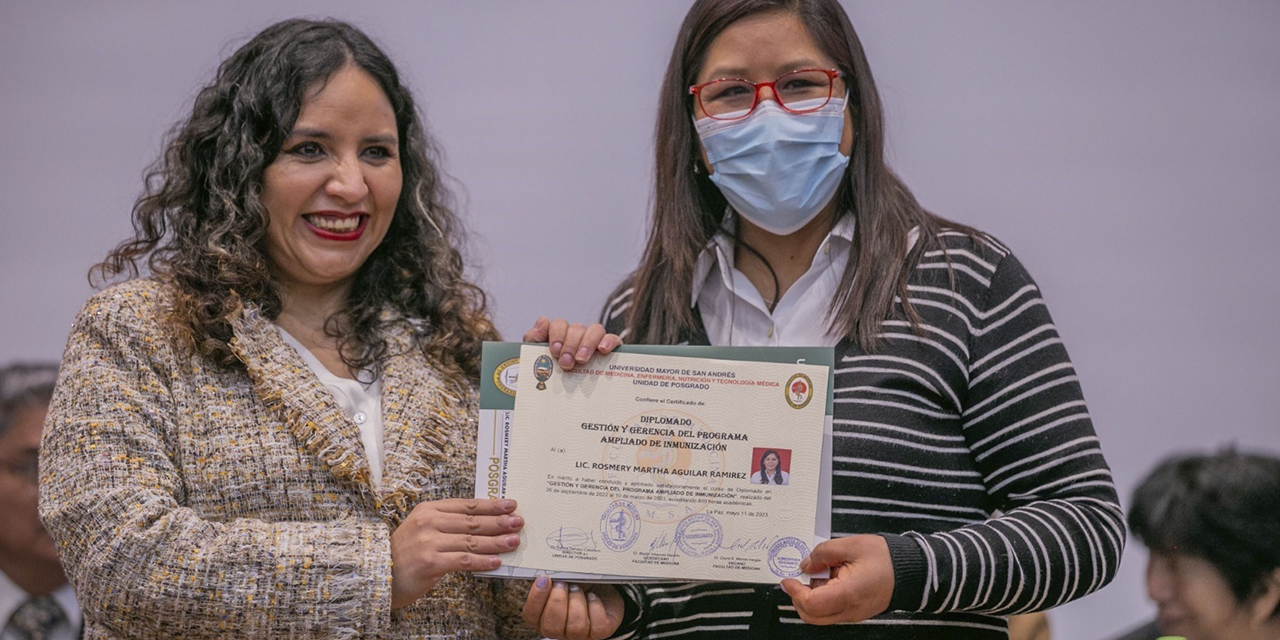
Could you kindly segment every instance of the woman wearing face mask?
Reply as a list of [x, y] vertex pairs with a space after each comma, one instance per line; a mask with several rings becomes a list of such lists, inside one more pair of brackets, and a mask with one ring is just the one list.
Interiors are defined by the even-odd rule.
[[[631, 343], [835, 346], [832, 526], [834, 539], [813, 549], [803, 570], [832, 569], [833, 579], [810, 587], [789, 579], [779, 587], [736, 584], [627, 585], [574, 591], [557, 585], [534, 585], [524, 616], [546, 635], [572, 638], [605, 636], [728, 638], [1005, 638], [1008, 614], [1046, 609], [1105, 586], [1118, 566], [1125, 531], [1114, 487], [1089, 418], [1076, 376], [1035, 283], [1008, 249], [990, 236], [926, 212], [884, 162], [882, 109], [865, 56], [848, 18], [836, 0], [699, 0], [681, 27], [660, 94], [653, 222], [641, 264], [610, 298], [603, 315], [607, 327]], [[526, 337], [561, 336], [563, 323], [541, 324]], [[615, 591], [625, 602], [606, 605]]]

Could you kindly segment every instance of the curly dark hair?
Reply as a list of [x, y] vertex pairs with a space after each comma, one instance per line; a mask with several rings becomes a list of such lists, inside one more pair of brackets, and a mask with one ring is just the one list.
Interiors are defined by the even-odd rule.
[[274, 161], [296, 121], [308, 90], [350, 64], [362, 69], [376, 80], [394, 108], [404, 184], [386, 237], [357, 272], [343, 311], [326, 320], [326, 333], [338, 339], [343, 360], [350, 368], [378, 370], [389, 348], [380, 331], [386, 312], [414, 322], [419, 346], [442, 365], [478, 375], [481, 342], [498, 337], [488, 314], [485, 293], [464, 277], [464, 262], [458, 246], [466, 237], [436, 164], [440, 153], [426, 135], [412, 97], [387, 55], [360, 30], [342, 21], [292, 19], [269, 26], [220, 64], [214, 80], [197, 94], [190, 117], [170, 131], [163, 154], [147, 171], [144, 190], [132, 209], [134, 237], [121, 243], [89, 273], [105, 281], [121, 274], [136, 278], [142, 258], [152, 275], [172, 283], [178, 292], [172, 324], [197, 352], [234, 367], [236, 361], [228, 343], [232, 334], [229, 319], [251, 303], [272, 320], [281, 313], [281, 293], [271, 276], [265, 246], [268, 215], [260, 200], [265, 168]]

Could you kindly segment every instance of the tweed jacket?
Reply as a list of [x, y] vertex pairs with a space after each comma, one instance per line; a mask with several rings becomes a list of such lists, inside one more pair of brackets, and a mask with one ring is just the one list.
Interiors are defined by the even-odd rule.
[[78, 316], [67, 347], [44, 438], [41, 461], [41, 510], [85, 611], [85, 638], [165, 637], [376, 638], [505, 638], [533, 636], [517, 617], [524, 586], [460, 574], [448, 574], [416, 604], [392, 613], [390, 533], [419, 501], [473, 496], [475, 383], [445, 378], [412, 343], [408, 323], [393, 323], [387, 333], [391, 349], [382, 371], [385, 451], [383, 486], [374, 491], [358, 431], [297, 353], [284, 342], [271, 322], [250, 308], [233, 325], [232, 348], [244, 367], [223, 367], [186, 349], [162, 321], [172, 309], [173, 289], [157, 280], [139, 279], [109, 288], [90, 299]]

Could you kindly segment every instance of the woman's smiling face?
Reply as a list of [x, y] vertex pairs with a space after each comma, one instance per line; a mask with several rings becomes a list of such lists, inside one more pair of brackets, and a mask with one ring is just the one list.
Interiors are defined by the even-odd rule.
[[1269, 601], [1258, 612], [1253, 601], [1239, 602], [1222, 574], [1208, 561], [1197, 556], [1177, 553], [1153, 553], [1149, 558], [1146, 575], [1148, 595], [1158, 606], [1158, 624], [1162, 631], [1192, 640], [1236, 640], [1257, 637], [1271, 637], [1258, 634], [1259, 621], [1268, 618], [1275, 605]]
[[779, 462], [778, 456], [773, 453], [768, 453], [763, 460], [763, 465], [766, 470], [771, 473], [777, 469]]
[[287, 290], [302, 287], [346, 286], [386, 235], [403, 188], [397, 124], [391, 103], [372, 75], [349, 64], [309, 90], [295, 124], [276, 159], [265, 169], [261, 201], [268, 213], [267, 253], [275, 279]]

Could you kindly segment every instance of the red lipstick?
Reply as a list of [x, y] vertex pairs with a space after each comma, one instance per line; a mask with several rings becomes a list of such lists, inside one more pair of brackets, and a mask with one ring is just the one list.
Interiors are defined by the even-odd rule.
[[[360, 212], [350, 213], [345, 213], [333, 211], [306, 213], [302, 218], [310, 230], [318, 236], [324, 239], [336, 241], [354, 241], [361, 237], [367, 225], [369, 219], [369, 215]], [[322, 227], [317, 223], [322, 219], [336, 219], [345, 220], [359, 217], [358, 225], [350, 231], [339, 231]]]

